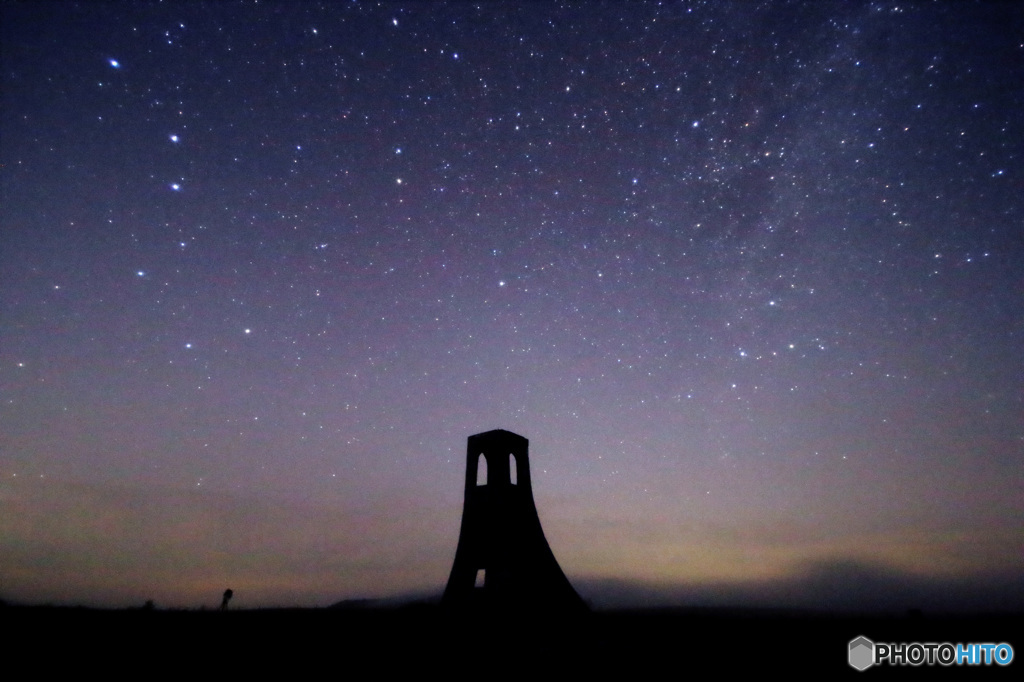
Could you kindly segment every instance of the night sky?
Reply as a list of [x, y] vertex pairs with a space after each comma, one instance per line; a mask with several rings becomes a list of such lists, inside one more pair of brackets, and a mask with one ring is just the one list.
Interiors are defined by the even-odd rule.
[[458, 543], [467, 436], [500, 427], [528, 437], [535, 498], [551, 549], [581, 594], [599, 605], [625, 593], [684, 603], [724, 601], [832, 606], [896, 586], [985, 588], [986, 606], [1006, 604], [1024, 572], [1024, 13], [1020, 3], [772, 2], [700, 3], [3, 3], [0, 276], [0, 596], [9, 601], [114, 605], [215, 606], [230, 586], [237, 606], [324, 605], [343, 599], [440, 593]]

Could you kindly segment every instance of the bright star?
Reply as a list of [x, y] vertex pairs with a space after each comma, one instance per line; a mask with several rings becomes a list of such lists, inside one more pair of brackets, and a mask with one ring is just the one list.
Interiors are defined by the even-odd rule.
[[176, 183], [172, 183], [170, 186], [172, 190], [176, 191], [180, 191], [181, 188], [180, 184]]
[[180, 137], [175, 134], [171, 134], [169, 137], [170, 140], [175, 143], [179, 142], [179, 138]]
[[115, 68], [120, 68], [120, 64], [117, 60], [113, 59], [109, 59], [108, 62], [111, 67], [117, 69]]

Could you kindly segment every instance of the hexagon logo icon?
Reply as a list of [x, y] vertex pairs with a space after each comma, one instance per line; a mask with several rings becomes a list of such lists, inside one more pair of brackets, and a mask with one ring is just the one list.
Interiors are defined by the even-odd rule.
[[860, 636], [849, 642], [848, 655], [848, 659], [849, 665], [861, 672], [874, 664], [874, 643], [870, 640], [863, 636]]

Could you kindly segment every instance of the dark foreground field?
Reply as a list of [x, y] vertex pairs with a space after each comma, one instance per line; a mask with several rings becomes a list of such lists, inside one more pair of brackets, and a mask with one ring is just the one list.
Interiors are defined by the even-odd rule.
[[511, 618], [450, 615], [430, 605], [389, 609], [284, 609], [218, 612], [214, 611], [112, 610], [7, 607], [0, 609], [0, 624], [8, 668], [26, 661], [39, 672], [61, 669], [147, 674], [175, 670], [206, 674], [214, 672], [383, 675], [433, 673], [459, 679], [469, 676], [554, 672], [604, 677], [609, 673], [657, 674], [659, 678], [699, 679], [720, 674], [804, 671], [815, 675], [912, 676], [944, 677], [982, 674], [993, 679], [1014, 679], [1023, 662], [1015, 660], [1008, 666], [944, 667], [873, 667], [861, 673], [847, 666], [847, 643], [861, 634], [876, 642], [1008, 642], [1020, 656], [1022, 620], [1019, 615], [941, 617], [918, 614], [895, 616], [842, 616], [758, 611], [690, 610], [596, 612], [576, 617], [534, 616]]

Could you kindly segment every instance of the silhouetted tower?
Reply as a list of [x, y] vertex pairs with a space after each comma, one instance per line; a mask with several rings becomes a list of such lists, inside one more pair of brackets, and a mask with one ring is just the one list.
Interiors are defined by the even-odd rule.
[[[587, 610], [586, 606], [564, 575], [545, 538], [532, 494], [527, 439], [505, 430], [495, 430], [468, 437], [464, 506], [459, 540], [453, 565], [442, 602], [446, 607], [488, 610]], [[482, 459], [487, 477], [478, 484]]]

